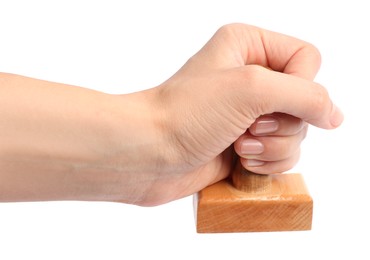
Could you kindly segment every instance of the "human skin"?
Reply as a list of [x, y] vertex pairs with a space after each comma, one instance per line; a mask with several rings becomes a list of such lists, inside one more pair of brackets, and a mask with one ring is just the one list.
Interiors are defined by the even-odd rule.
[[331, 100], [325, 88], [313, 81], [320, 65], [320, 55], [317, 49], [309, 43], [281, 34], [242, 24], [232, 24], [221, 27], [205, 46], [196, 54], [174, 75], [159, 86], [135, 93], [120, 95], [112, 95], [84, 88], [3, 73], [0, 74], [0, 202], [60, 200], [110, 201], [147, 206], [158, 205], [190, 195], [228, 176], [238, 155], [244, 167], [256, 173], [264, 174], [284, 172], [294, 166], [299, 157], [300, 144], [306, 135], [308, 123], [326, 129], [334, 129], [342, 123], [343, 115]]

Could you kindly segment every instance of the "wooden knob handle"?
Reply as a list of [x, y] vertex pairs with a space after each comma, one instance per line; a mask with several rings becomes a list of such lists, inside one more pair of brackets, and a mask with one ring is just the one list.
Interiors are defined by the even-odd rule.
[[263, 193], [265, 193], [271, 190], [272, 184], [272, 176], [268, 175], [256, 174], [247, 170], [238, 162], [232, 175], [232, 181], [235, 188], [241, 191], [254, 194]]

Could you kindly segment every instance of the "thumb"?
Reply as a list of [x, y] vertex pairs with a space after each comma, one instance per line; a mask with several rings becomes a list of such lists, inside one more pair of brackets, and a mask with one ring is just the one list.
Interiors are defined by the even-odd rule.
[[[245, 92], [247, 100], [252, 101], [247, 104], [254, 107], [254, 112], [256, 117], [265, 114], [276, 112], [280, 112], [295, 116], [315, 126], [326, 129], [332, 129], [337, 127], [343, 122], [343, 115], [339, 108], [332, 102], [326, 89], [319, 84], [296, 76], [277, 72], [266, 69], [260, 66], [253, 65], [243, 66], [244, 74], [244, 78], [247, 82], [241, 83], [245, 86], [241, 86], [243, 89], [247, 85], [249, 90]], [[251, 92], [254, 98], [251, 99]], [[247, 111], [251, 111], [249, 108]]]

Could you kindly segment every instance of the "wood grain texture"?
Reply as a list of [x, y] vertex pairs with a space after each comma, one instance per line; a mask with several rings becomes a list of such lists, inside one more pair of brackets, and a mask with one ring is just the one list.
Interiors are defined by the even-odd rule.
[[[313, 203], [302, 178], [300, 174], [282, 174], [266, 176], [269, 178], [259, 180], [256, 175], [250, 180], [252, 183], [245, 182], [245, 180], [235, 180], [230, 179], [221, 181], [202, 190], [194, 198], [194, 206], [198, 233], [252, 232], [276, 231], [311, 230]], [[234, 180], [239, 189], [232, 184]]]
[[261, 194], [269, 192], [272, 188], [272, 175], [268, 175], [256, 174], [249, 171], [248, 171], [242, 167], [240, 163], [238, 163], [232, 175], [232, 182], [235, 188], [241, 191], [243, 191], [249, 193], [257, 194]]

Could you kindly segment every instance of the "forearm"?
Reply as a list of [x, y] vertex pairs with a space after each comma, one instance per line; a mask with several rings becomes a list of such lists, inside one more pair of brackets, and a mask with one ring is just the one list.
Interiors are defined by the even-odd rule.
[[[142, 93], [120, 96], [110, 95], [87, 89], [6, 74], [0, 74], [0, 201], [66, 200], [118, 200], [131, 203], [139, 199], [143, 191], [152, 184], [144, 181], [143, 176], [156, 163], [145, 154], [153, 154], [158, 138], [152, 122], [155, 117], [151, 113], [148, 103], [143, 101], [149, 96]], [[139, 185], [131, 185], [140, 181], [144, 182]]]

